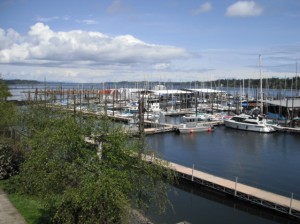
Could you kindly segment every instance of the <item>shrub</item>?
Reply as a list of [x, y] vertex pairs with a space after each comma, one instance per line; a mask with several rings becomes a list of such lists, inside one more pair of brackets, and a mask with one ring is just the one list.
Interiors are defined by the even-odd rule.
[[1, 144], [0, 142], [0, 180], [3, 179], [7, 179], [12, 176], [18, 173], [19, 172], [19, 168], [24, 159], [23, 155], [21, 151], [13, 147], [9, 144]]

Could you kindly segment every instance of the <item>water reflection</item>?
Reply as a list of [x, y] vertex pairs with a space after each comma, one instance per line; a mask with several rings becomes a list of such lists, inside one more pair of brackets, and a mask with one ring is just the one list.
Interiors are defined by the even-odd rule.
[[159, 215], [155, 214], [152, 210], [149, 210], [147, 216], [151, 218], [154, 223], [172, 223], [172, 224], [186, 221], [190, 223], [199, 223], [203, 224], [208, 223], [243, 223], [247, 224], [258, 223], [264, 224], [279, 223], [298, 223], [293, 221], [278, 213], [246, 203], [242, 201], [235, 200], [232, 198], [221, 194], [217, 194], [212, 192], [206, 188], [201, 188], [198, 186], [194, 186], [190, 184], [181, 182], [180, 185], [173, 186], [169, 195], [169, 200], [171, 201], [173, 208], [169, 206], [165, 214]]

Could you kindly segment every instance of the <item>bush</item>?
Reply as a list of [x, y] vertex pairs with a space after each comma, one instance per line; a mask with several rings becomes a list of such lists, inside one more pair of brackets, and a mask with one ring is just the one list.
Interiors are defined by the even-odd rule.
[[7, 144], [0, 144], [0, 180], [3, 179], [7, 179], [12, 176], [18, 173], [21, 164], [24, 160], [23, 154], [22, 154], [20, 150], [13, 148], [11, 145]]

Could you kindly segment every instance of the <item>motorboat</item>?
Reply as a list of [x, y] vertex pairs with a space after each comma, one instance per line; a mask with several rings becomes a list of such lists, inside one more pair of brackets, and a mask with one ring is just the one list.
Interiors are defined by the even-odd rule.
[[144, 115], [144, 119], [147, 120], [158, 120], [160, 116], [158, 115], [160, 114], [156, 113], [145, 112]]
[[276, 130], [272, 125], [268, 124], [268, 120], [261, 116], [248, 115], [244, 114], [239, 114], [241, 115], [236, 115], [228, 119], [224, 119], [224, 125], [227, 127], [240, 130], [251, 131], [255, 132], [268, 133], [275, 132]]
[[213, 126], [207, 123], [206, 123], [188, 122], [187, 123], [183, 123], [177, 126], [177, 131], [180, 133], [187, 133], [204, 132], [210, 132], [214, 130]]
[[206, 121], [208, 119], [208, 115], [203, 113], [196, 113], [198, 114], [193, 114], [185, 116], [182, 117], [183, 121], [187, 122], [191, 122]]

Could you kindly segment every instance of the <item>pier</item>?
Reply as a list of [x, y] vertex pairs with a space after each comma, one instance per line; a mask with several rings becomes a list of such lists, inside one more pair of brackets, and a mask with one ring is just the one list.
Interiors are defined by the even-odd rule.
[[293, 133], [298, 133], [299, 135], [300, 131], [300, 128], [285, 127], [281, 126], [275, 126], [275, 129], [280, 132]]
[[184, 166], [174, 163], [155, 158], [154, 156], [145, 155], [144, 160], [155, 163], [156, 162], [159, 164], [169, 164], [168, 168], [176, 172], [178, 177], [209, 188], [226, 194], [253, 204], [267, 208], [285, 214], [295, 217], [300, 219], [300, 201], [293, 198], [293, 193], [290, 198], [247, 185], [238, 182], [238, 178], [234, 181], [219, 177], [188, 167]]

